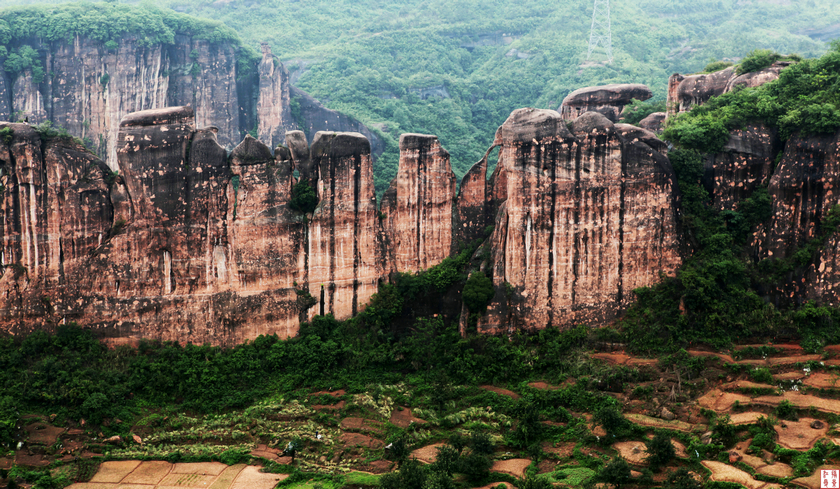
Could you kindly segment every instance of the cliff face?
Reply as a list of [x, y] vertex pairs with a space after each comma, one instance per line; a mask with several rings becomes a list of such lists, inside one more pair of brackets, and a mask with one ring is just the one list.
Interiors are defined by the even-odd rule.
[[707, 173], [711, 172], [713, 201], [716, 209], [734, 209], [738, 202], [750, 196], [759, 185], [767, 183], [773, 171], [774, 159], [781, 148], [781, 144], [775, 131], [759, 124], [749, 124], [743, 128], [732, 131], [729, 139], [722, 152], [711, 156], [708, 163]]
[[261, 334], [295, 335], [300, 321], [315, 313], [332, 313], [341, 319], [352, 316], [369, 300], [382, 274], [377, 221], [368, 142], [359, 134], [319, 133], [311, 150], [320, 204], [309, 218], [289, 206], [295, 161], [292, 152], [282, 147], [274, 156], [263, 143], [248, 136], [229, 156], [218, 143], [215, 129], [195, 130], [193, 110], [187, 106], [131, 113], [120, 124], [117, 150], [120, 173], [116, 178], [100, 160], [69, 140], [53, 139], [42, 145], [39, 135], [27, 124], [11, 124], [11, 141], [0, 140], [0, 159], [5, 177], [2, 288], [7, 298], [0, 309], [2, 329], [15, 333], [53, 327], [60, 322], [72, 320], [93, 328], [117, 344], [143, 338], [230, 345]]
[[[265, 44], [262, 58], [256, 66], [237, 65], [237, 54], [234, 46], [224, 42], [217, 43], [176, 34], [174, 43], [147, 45], [131, 37], [122, 37], [115, 49], [108, 49], [104, 43], [77, 36], [72, 42], [57, 41], [34, 46], [45, 54], [42, 67], [48, 75], [39, 81], [33, 79], [31, 70], [26, 70], [9, 78], [4, 71], [0, 76], [0, 121], [14, 117], [34, 123], [49, 120], [83, 139], [113, 170], [117, 170], [117, 138], [120, 120], [131, 112], [175, 106], [193, 107], [197, 127], [215, 127], [218, 143], [231, 150], [247, 132], [255, 130], [259, 139], [271, 148], [284, 143], [286, 132], [298, 128], [291, 109], [291, 90], [289, 73]], [[351, 118], [325, 108], [312, 99], [301, 106], [301, 117], [311, 137], [319, 130], [359, 131], [374, 139], [369, 130]], [[379, 155], [383, 150], [377, 146], [373, 154]]]
[[[769, 224], [758, 232], [756, 238], [756, 254], [759, 259], [790, 259], [809, 241], [822, 233], [829, 210], [838, 203], [837, 189], [840, 184], [840, 131], [832, 135], [814, 136], [793, 136], [786, 144], [783, 156], [770, 181], [769, 192], [773, 202], [772, 216]], [[834, 306], [840, 303], [840, 238], [834, 233], [826, 239], [816, 256], [811, 258], [806, 266], [798, 266], [783, 278], [784, 282], [780, 287], [768, 292], [776, 303], [801, 303], [805, 301], [814, 301]]]
[[658, 271], [672, 272], [678, 265], [674, 175], [667, 158], [634, 135], [623, 136], [609, 120], [594, 112], [585, 113], [574, 122], [574, 135], [568, 131], [562, 118], [553, 111], [521, 109], [514, 112], [496, 134], [494, 144], [500, 146], [500, 162], [507, 174], [507, 199], [496, 216], [494, 233], [491, 237], [493, 277], [497, 292], [489, 311], [478, 326], [485, 331], [505, 328], [542, 328], [548, 325], [566, 326], [584, 322], [595, 324], [614, 319], [632, 300], [632, 289], [659, 281]]
[[456, 179], [449, 162], [449, 155], [435, 136], [415, 134], [403, 134], [400, 139], [400, 157], [399, 168], [394, 187], [394, 198], [389, 200], [390, 207], [383, 205], [389, 242], [394, 253], [393, 266], [397, 272], [414, 272], [424, 270], [439, 263], [450, 254], [452, 246], [452, 215], [455, 196]]
[[[489, 269], [498, 292], [488, 314], [481, 319], [481, 328], [567, 326], [584, 320], [596, 325], [615, 318], [632, 299], [631, 289], [657, 282], [660, 270], [670, 274], [677, 266], [673, 176], [661, 141], [644, 129], [611, 122], [594, 111], [576, 119], [573, 134], [556, 112], [530, 109], [517, 110], [498, 131], [499, 163], [488, 181], [486, 156], [463, 179], [458, 197], [448, 155], [434, 135], [405, 134], [401, 139], [400, 171], [385, 196], [381, 215], [376, 207], [369, 141], [359, 133], [317, 132], [311, 147], [300, 130], [283, 135], [290, 147], [278, 147], [274, 154], [260, 141], [248, 136], [229, 153], [219, 144], [217, 127], [196, 130], [191, 106], [133, 112], [121, 120], [116, 146], [119, 175], [70, 139], [45, 140], [28, 124], [4, 124], [0, 144], [3, 226], [0, 328], [16, 334], [71, 321], [90, 327], [116, 345], [144, 338], [229, 345], [264, 334], [295, 335], [300, 322], [320, 313], [343, 319], [357, 314], [392, 271], [413, 272], [429, 268], [457, 251], [457, 244], [485, 236], [487, 226], [496, 223], [489, 245]], [[316, 188], [318, 206], [308, 215], [292, 207], [293, 186], [303, 180]]]

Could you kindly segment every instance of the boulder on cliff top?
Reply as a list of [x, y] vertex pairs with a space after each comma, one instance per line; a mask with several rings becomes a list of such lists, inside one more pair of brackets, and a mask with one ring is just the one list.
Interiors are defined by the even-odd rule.
[[615, 124], [605, 116], [597, 112], [586, 112], [576, 119], [573, 123], [572, 129], [575, 134], [586, 134], [597, 133], [610, 134], [615, 131]]
[[630, 103], [632, 99], [645, 100], [652, 98], [653, 94], [648, 86], [641, 84], [611, 84], [601, 86], [587, 87], [576, 90], [571, 93], [563, 100], [562, 104], [569, 106], [621, 105], [625, 105]]
[[247, 134], [242, 142], [234, 148], [231, 154], [231, 158], [236, 164], [245, 165], [263, 163], [267, 161], [273, 161], [273, 157], [269, 148], [261, 141]]
[[[400, 135], [399, 146], [401, 150], [416, 150], [422, 148], [422, 147], [431, 145], [434, 141], [439, 140], [437, 136], [433, 135], [414, 133], [405, 133]], [[439, 149], [448, 155], [449, 153], [443, 148]]]
[[644, 128], [635, 126], [628, 124], [621, 123], [615, 124], [615, 128], [621, 137], [631, 142], [635, 140], [641, 141], [660, 153], [664, 153], [667, 149], [667, 144], [658, 138], [655, 133]]
[[124, 116], [120, 122], [120, 127], [141, 126], [148, 126], [174, 124], [192, 124], [194, 121], [194, 112], [191, 106], [177, 106], [158, 109], [151, 109], [131, 113]]
[[656, 112], [650, 114], [638, 123], [639, 127], [643, 128], [650, 131], [657, 132], [661, 131], [667, 116], [667, 112]]
[[501, 145], [506, 142], [513, 143], [520, 143], [554, 137], [565, 139], [572, 139], [573, 137], [566, 126], [565, 122], [556, 111], [544, 109], [524, 108], [514, 111], [497, 131], [493, 145]]
[[310, 154], [314, 157], [322, 157], [328, 155], [332, 158], [337, 158], [370, 154], [371, 148], [369, 140], [362, 133], [350, 132], [342, 132], [320, 131], [314, 136]]

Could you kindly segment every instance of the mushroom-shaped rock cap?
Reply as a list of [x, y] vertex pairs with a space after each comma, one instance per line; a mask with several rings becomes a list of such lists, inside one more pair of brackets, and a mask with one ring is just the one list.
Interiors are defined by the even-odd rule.
[[559, 113], [553, 110], [528, 108], [514, 110], [497, 132], [495, 137], [494, 146], [506, 143], [517, 143], [539, 141], [547, 138], [566, 139], [572, 139], [573, 137], [566, 126], [566, 122], [561, 117]]
[[653, 132], [643, 128], [628, 124], [618, 123], [620, 124], [615, 124], [615, 130], [626, 140], [631, 142], [637, 140], [646, 144], [657, 151], [662, 152], [667, 149], [666, 143], [660, 140]]
[[586, 112], [576, 119], [573, 123], [573, 129], [575, 135], [606, 134], [611, 134], [615, 132], [615, 124], [603, 115], [597, 112]]
[[414, 133], [405, 133], [400, 136], [399, 145], [400, 149], [417, 149], [424, 146], [428, 146], [434, 143], [438, 138], [437, 136], [433, 135]]
[[262, 142], [247, 134], [242, 142], [234, 148], [231, 153], [231, 157], [236, 163], [245, 165], [262, 163], [274, 159], [269, 148]]
[[563, 105], [572, 106], [613, 105], [627, 105], [632, 99], [645, 100], [650, 99], [653, 95], [651, 90], [646, 85], [640, 84], [611, 84], [607, 85], [582, 88], [574, 91], [567, 96], [563, 101]]
[[328, 155], [332, 158], [337, 158], [370, 154], [370, 143], [364, 135], [354, 132], [340, 132], [318, 131], [313, 139], [311, 150], [311, 154], [313, 158]]
[[178, 106], [159, 109], [154, 109], [146, 110], [130, 113], [123, 117], [120, 123], [120, 127], [145, 126], [176, 124], [194, 124], [194, 112], [191, 106]]

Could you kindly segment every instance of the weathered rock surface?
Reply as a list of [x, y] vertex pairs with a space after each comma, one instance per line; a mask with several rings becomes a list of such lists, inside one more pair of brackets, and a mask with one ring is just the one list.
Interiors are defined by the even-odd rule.
[[[677, 265], [673, 175], [661, 141], [644, 128], [613, 123], [593, 111], [576, 119], [572, 134], [555, 111], [524, 109], [514, 112], [496, 134], [499, 162], [488, 181], [486, 156], [464, 178], [458, 198], [448, 155], [435, 136], [407, 134], [401, 138], [400, 172], [385, 195], [380, 217], [374, 193], [370, 142], [360, 133], [317, 132], [310, 148], [301, 130], [283, 135], [290, 144], [275, 151], [249, 135], [229, 153], [218, 142], [218, 127], [195, 130], [195, 113], [190, 106], [132, 112], [122, 119], [116, 145], [119, 174], [113, 172], [99, 159], [69, 139], [43, 140], [29, 124], [2, 124], [12, 132], [0, 141], [0, 179], [6, 190], [0, 201], [3, 218], [0, 287], [0, 330], [16, 334], [75, 320], [118, 345], [143, 338], [229, 345], [264, 334], [295, 336], [300, 321], [322, 313], [342, 319], [357, 314], [392, 271], [417, 271], [437, 264], [456, 250], [455, 242], [484, 237], [489, 224], [496, 223], [488, 244], [491, 257], [484, 271], [492, 276], [497, 292], [489, 313], [480, 321], [483, 332], [503, 327], [532, 328], [610, 321], [632, 301], [631, 289], [656, 282], [660, 271], [673, 272]], [[320, 203], [308, 216], [291, 207], [292, 188], [300, 180], [315, 186]]]
[[498, 330], [502, 328], [543, 328], [551, 324], [562, 327], [583, 322], [597, 324], [613, 319], [632, 301], [632, 289], [657, 282], [659, 270], [670, 274], [679, 264], [674, 190], [675, 178], [667, 158], [637, 137], [623, 137], [614, 124], [598, 113], [588, 111], [574, 122], [574, 135], [566, 128], [564, 120], [553, 111], [521, 109], [514, 112], [497, 132], [494, 144], [500, 146], [500, 161], [507, 174], [507, 199], [496, 216], [495, 229], [491, 237], [493, 277], [497, 292], [488, 313], [478, 324], [481, 330]]
[[676, 74], [670, 76], [667, 103], [667, 114], [671, 115], [687, 111], [695, 105], [701, 105], [711, 98], [733, 90], [736, 86], [756, 87], [768, 82], [778, 79], [780, 72], [792, 63], [789, 62], [777, 62], [766, 69], [737, 76], [734, 66], [709, 74], [691, 75], [687, 76]]
[[767, 183], [773, 170], [774, 160], [781, 148], [781, 144], [775, 131], [762, 125], [750, 124], [743, 128], [732, 131], [729, 139], [722, 152], [711, 156], [707, 170], [711, 171], [713, 203], [717, 209], [735, 209], [737, 203], [750, 196], [759, 185]]
[[559, 110], [562, 118], [570, 121], [574, 120], [585, 112], [597, 112], [603, 115], [613, 122], [617, 122], [624, 106], [630, 103], [632, 99], [645, 100], [650, 99], [653, 94], [647, 86], [640, 84], [611, 84], [602, 86], [588, 87], [575, 90], [564, 99]]
[[[47, 75], [39, 84], [33, 80], [31, 70], [25, 70], [11, 79], [5, 71], [0, 76], [0, 120], [9, 120], [14, 115], [31, 123], [49, 120], [84, 140], [113, 170], [117, 170], [117, 138], [120, 120], [130, 112], [174, 106], [192, 106], [198, 127], [216, 127], [218, 143], [230, 150], [249, 131], [256, 127], [258, 138], [271, 148], [283, 143], [285, 132], [298, 128], [291, 112], [290, 101], [292, 88], [288, 71], [264, 44], [262, 60], [254, 67], [237, 66], [236, 48], [228, 42], [218, 43], [178, 34], [172, 44], [147, 44], [130, 36], [119, 38], [117, 49], [109, 50], [103, 42], [82, 37], [32, 46], [47, 54], [40, 62]], [[311, 139], [318, 130], [347, 130], [364, 132], [369, 138], [373, 136], [367, 128], [351, 118], [327, 109], [299, 90], [293, 89], [301, 101], [301, 116]], [[382, 150], [376, 147], [374, 154], [379, 155]]]
[[426, 269], [439, 263], [452, 253], [452, 224], [456, 179], [450, 165], [448, 152], [442, 148], [436, 136], [416, 134], [403, 134], [400, 138], [400, 156], [399, 167], [394, 187], [394, 198], [383, 202], [384, 223], [394, 258], [392, 263], [395, 270], [401, 272], [414, 272]]
[[[216, 129], [195, 130], [193, 111], [188, 106], [131, 113], [121, 123], [118, 148], [119, 177], [99, 160], [70, 140], [54, 139], [41, 146], [40, 136], [27, 124], [5, 124], [13, 130], [11, 142], [0, 141], [0, 156], [6, 188], [2, 205], [4, 216], [1, 287], [5, 298], [0, 308], [1, 329], [14, 333], [53, 327], [63, 321], [76, 321], [118, 344], [142, 338], [231, 345], [262, 334], [295, 335], [300, 321], [316, 311], [347, 318], [366, 303], [382, 275], [376, 230], [377, 222], [368, 142], [359, 134], [318, 133], [312, 154], [316, 164], [315, 183], [322, 201], [309, 220], [289, 207], [295, 162], [290, 151], [281, 147], [273, 157], [267, 145], [249, 136], [228, 155], [216, 140]], [[309, 310], [316, 303], [307, 292], [310, 288], [322, 293], [320, 310]]]
[[[809, 241], [821, 233], [829, 210], [837, 204], [840, 185], [840, 132], [828, 135], [792, 136], [785, 145], [784, 154], [770, 181], [769, 191], [773, 204], [771, 222], [756, 234], [756, 255], [761, 259], [789, 259]], [[773, 294], [775, 303], [801, 303], [809, 300], [833, 306], [840, 303], [840, 239], [835, 232], [829, 237], [817, 255], [805, 266], [799, 266], [785, 277], [785, 284], [768, 293]]]
[[639, 122], [639, 126], [650, 131], [655, 132], [660, 132], [663, 128], [664, 123], [668, 113], [662, 112], [656, 112], [649, 115], [643, 119]]

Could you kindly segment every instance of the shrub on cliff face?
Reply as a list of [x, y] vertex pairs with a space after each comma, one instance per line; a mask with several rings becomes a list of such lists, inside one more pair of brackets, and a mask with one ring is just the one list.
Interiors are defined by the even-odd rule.
[[293, 186], [292, 193], [292, 197], [290, 203], [290, 207], [305, 214], [313, 213], [318, 203], [318, 197], [315, 189], [307, 180], [302, 180]]
[[492, 280], [479, 270], [471, 274], [464, 287], [462, 296], [465, 304], [470, 311], [474, 313], [480, 313], [487, 307], [494, 294], [494, 290]]

